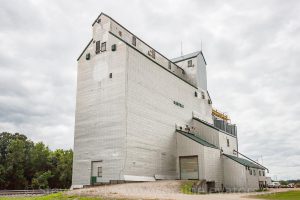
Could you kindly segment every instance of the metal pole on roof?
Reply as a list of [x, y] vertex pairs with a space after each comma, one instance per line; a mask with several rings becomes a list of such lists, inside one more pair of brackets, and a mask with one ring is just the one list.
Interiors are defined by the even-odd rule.
[[183, 52], [182, 41], [181, 42], [181, 56], [183, 56]]

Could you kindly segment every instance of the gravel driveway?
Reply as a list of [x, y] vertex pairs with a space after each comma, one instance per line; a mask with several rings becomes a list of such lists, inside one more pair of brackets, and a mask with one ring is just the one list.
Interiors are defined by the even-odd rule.
[[[72, 194], [88, 196], [99, 196], [109, 198], [117, 199], [121, 198], [132, 199], [152, 199], [185, 200], [249, 200], [253, 200], [253, 198], [246, 197], [256, 193], [228, 193], [222, 194], [190, 195], [180, 193], [180, 186], [183, 181], [158, 181], [154, 182], [132, 183], [100, 186], [86, 189], [74, 190], [67, 193]], [[277, 189], [276, 192], [290, 190], [288, 189]], [[269, 191], [274, 193], [274, 190]]]

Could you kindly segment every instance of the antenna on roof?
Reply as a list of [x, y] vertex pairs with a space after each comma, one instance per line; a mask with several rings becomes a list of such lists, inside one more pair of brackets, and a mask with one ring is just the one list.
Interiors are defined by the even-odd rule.
[[202, 39], [201, 41], [201, 53], [202, 51]]
[[183, 51], [182, 48], [183, 50], [182, 45], [182, 40], [181, 42], [181, 56], [183, 56]]

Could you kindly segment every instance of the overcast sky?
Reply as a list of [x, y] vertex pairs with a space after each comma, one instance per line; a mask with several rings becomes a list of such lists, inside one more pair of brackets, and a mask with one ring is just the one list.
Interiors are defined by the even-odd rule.
[[19, 132], [25, 134], [34, 141], [44, 141], [51, 149], [60, 148], [73, 148], [73, 143], [77, 58], [91, 38], [91, 24], [102, 11], [109, 15], [166, 56], [170, 58], [180, 56], [180, 40], [183, 44], [183, 54], [200, 50], [202, 41], [203, 52], [208, 64], [208, 89], [212, 98], [214, 107], [229, 114], [232, 120], [238, 127], [239, 150], [255, 159], [263, 162], [270, 170], [273, 178], [277, 175], [278, 179], [300, 178], [300, 28], [300, 1], [260, 1], [213, 1], [137, 0], [133, 1], [93, 0], [78, 1], [72, 0], [38, 0], [34, 1], [24, 0], [0, 0], [0, 131]]

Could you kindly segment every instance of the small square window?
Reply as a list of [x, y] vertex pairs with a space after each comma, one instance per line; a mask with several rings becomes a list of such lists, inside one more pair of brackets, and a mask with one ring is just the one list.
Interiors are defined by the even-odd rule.
[[106, 42], [103, 42], [101, 45], [101, 49], [102, 53], [104, 51], [106, 51]]
[[96, 41], [96, 52], [95, 50], [96, 54], [100, 53], [100, 41]]
[[201, 91], [202, 99], [205, 99], [205, 95], [203, 91]]
[[188, 67], [193, 67], [192, 62], [192, 60], [189, 60], [188, 63]]
[[102, 177], [102, 167], [98, 167], [98, 177]]
[[90, 60], [90, 53], [87, 53], [86, 56], [86, 60]]
[[132, 38], [132, 45], [136, 46], [136, 37], [134, 35]]
[[116, 51], [116, 44], [113, 44], [111, 47], [112, 52], [113, 51]]

